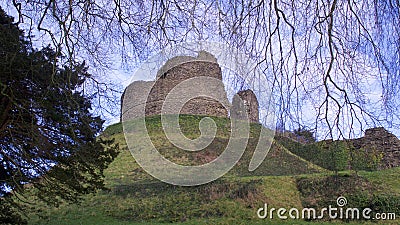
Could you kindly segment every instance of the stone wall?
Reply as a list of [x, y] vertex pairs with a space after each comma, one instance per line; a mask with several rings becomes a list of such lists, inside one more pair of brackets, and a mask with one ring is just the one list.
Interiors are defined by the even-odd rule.
[[147, 96], [155, 82], [153, 81], [135, 81], [127, 86], [124, 91], [121, 98], [121, 109], [120, 122], [125, 121], [133, 119], [145, 114], [145, 109], [147, 98]]
[[[204, 115], [223, 117], [228, 117], [228, 111], [233, 112], [231, 105], [228, 100], [222, 80], [222, 73], [215, 57], [211, 54], [204, 51], [200, 51], [197, 57], [185, 56], [181, 56], [175, 57], [167, 61], [157, 72], [156, 81], [136, 81], [130, 84], [125, 90], [122, 96], [121, 121], [133, 119], [143, 115], [147, 116], [164, 114], [181, 114]], [[259, 122], [259, 113], [258, 109], [259, 105], [255, 94], [250, 90], [239, 91], [238, 95], [244, 102], [249, 118], [251, 122]], [[245, 112], [238, 112], [239, 114]]]
[[243, 100], [250, 122], [253, 122], [258, 123], [259, 121], [259, 104], [256, 96], [252, 90], [249, 89], [247, 90], [240, 91], [237, 93], [242, 100]]
[[161, 77], [163, 75], [169, 70], [174, 67], [182, 64], [187, 62], [198, 61], [203, 61], [208, 62], [217, 63], [217, 59], [211, 54], [205, 51], [200, 51], [197, 57], [187, 56], [177, 56], [170, 59], [158, 70], [157, 75], [157, 79]]
[[373, 128], [365, 130], [365, 135], [364, 137], [352, 140], [353, 144], [356, 149], [360, 149], [362, 148], [368, 151], [375, 150], [379, 152], [383, 153], [383, 157], [381, 167], [384, 168], [388, 168], [400, 166], [400, 141], [397, 137], [386, 130], [382, 126], [377, 128]]
[[[151, 90], [147, 100], [146, 112], [146, 116], [151, 115], [156, 115], [160, 114], [165, 100], [168, 94], [179, 84], [192, 78], [203, 77], [215, 78], [209, 80], [208, 84], [192, 82], [193, 85], [188, 88], [183, 88], [179, 89], [178, 99], [167, 104], [168, 107], [175, 108], [180, 104], [182, 100], [190, 96], [196, 96], [199, 91], [207, 90], [209, 96], [218, 96], [226, 106], [229, 106], [229, 102], [222, 82], [222, 74], [221, 69], [217, 63], [206, 61], [189, 61], [175, 66], [169, 69], [158, 78]], [[205, 115], [224, 117], [228, 117], [228, 110], [219, 102], [209, 97], [197, 97], [190, 100], [184, 105], [179, 113], [182, 114]]]
[[[179, 114], [208, 115], [222, 117], [227, 117], [230, 105], [222, 81], [222, 73], [215, 57], [209, 53], [204, 51], [200, 51], [198, 57], [184, 56], [175, 57], [167, 61], [157, 72], [156, 81], [136, 81], [129, 85], [125, 90], [122, 97], [121, 120], [131, 119], [135, 118], [139, 115], [144, 115], [148, 116], [161, 114], [163, 110], [168, 112], [180, 109]], [[175, 99], [165, 104], [166, 97], [170, 94], [172, 90], [181, 90], [176, 92]], [[182, 84], [183, 81], [192, 81], [190, 87], [179, 85], [180, 89], [174, 89], [178, 84]], [[209, 78], [207, 83], [201, 82], [196, 83], [198, 77]], [[215, 98], [221, 99], [219, 102]], [[182, 107], [183, 101], [186, 102]]]

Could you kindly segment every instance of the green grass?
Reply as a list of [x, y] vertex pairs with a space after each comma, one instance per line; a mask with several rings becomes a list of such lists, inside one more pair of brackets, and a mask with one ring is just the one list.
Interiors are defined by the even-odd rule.
[[351, 140], [322, 140], [322, 141], [305, 144], [300, 143], [284, 135], [278, 135], [274, 138], [288, 150], [294, 154], [299, 156], [312, 163], [329, 170], [335, 170], [339, 163], [342, 165], [340, 170], [346, 168], [356, 168], [359, 170], [363, 170], [374, 171], [380, 168], [385, 168], [384, 163], [382, 160], [383, 153], [378, 151], [379, 146], [373, 145], [369, 146], [366, 148], [357, 149], [351, 144]]
[[[186, 224], [330, 224], [359, 224], [360, 221], [318, 221], [310, 222], [301, 220], [259, 219], [256, 215], [257, 209], [267, 203], [270, 207], [301, 208], [314, 203], [319, 207], [336, 200], [338, 194], [359, 194], [361, 201], [367, 199], [363, 194], [370, 198], [375, 192], [377, 197], [372, 199], [390, 203], [388, 199], [378, 196], [400, 196], [400, 168], [370, 172], [359, 172], [360, 178], [355, 178], [351, 172], [340, 172], [340, 184], [338, 189], [337, 183], [332, 183], [332, 173], [292, 153], [286, 148], [287, 142], [276, 140], [266, 158], [257, 170], [249, 173], [248, 165], [257, 142], [260, 126], [256, 124], [251, 125], [251, 136], [245, 153], [239, 163], [225, 176], [213, 182], [203, 185], [192, 187], [183, 187], [166, 184], [159, 181], [149, 175], [140, 168], [128, 150], [124, 137], [121, 124], [115, 124], [106, 129], [102, 136], [109, 138], [114, 138], [120, 145], [122, 151], [105, 172], [105, 181], [108, 191], [101, 191], [94, 195], [85, 195], [81, 204], [64, 204], [57, 208], [43, 206], [33, 207], [29, 214], [29, 224], [36, 224], [163, 224], [167, 223]], [[204, 155], [186, 153], [170, 144], [163, 136], [159, 117], [155, 116], [147, 118], [148, 128], [154, 137], [155, 145], [161, 148], [160, 152], [179, 163], [202, 163], [215, 157], [222, 151], [227, 142], [229, 135], [229, 120], [224, 118], [214, 118], [218, 127], [217, 140], [208, 148], [204, 150], [209, 152]], [[188, 137], [195, 138], [199, 136], [200, 132], [197, 127], [201, 117], [197, 116], [183, 115], [180, 121], [181, 128]], [[361, 221], [365, 224], [376, 224], [375, 222]], [[380, 221], [378, 224], [391, 224]], [[399, 220], [391, 222], [398, 224]]]
[[387, 170], [382, 170], [378, 172], [363, 171], [359, 172], [359, 175], [366, 178], [367, 179], [378, 187], [378, 191], [396, 193], [400, 194], [400, 167], [395, 167], [397, 168], [385, 169]]

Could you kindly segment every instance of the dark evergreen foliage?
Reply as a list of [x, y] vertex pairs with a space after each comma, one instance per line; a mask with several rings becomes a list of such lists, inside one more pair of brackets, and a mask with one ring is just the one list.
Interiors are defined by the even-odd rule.
[[0, 8], [0, 199], [1, 205], [0, 222], [10, 217], [10, 212], [16, 213], [21, 210], [16, 199], [9, 196], [23, 194], [28, 185], [35, 189], [38, 197], [48, 203], [57, 205], [61, 199], [69, 201], [78, 201], [80, 195], [93, 192], [104, 187], [103, 180], [103, 171], [118, 153], [118, 146], [109, 141], [102, 140], [96, 137], [102, 129], [103, 121], [100, 117], [93, 116], [91, 112], [91, 98], [85, 95], [84, 86], [85, 79], [92, 78], [85, 63], [70, 64], [60, 67], [63, 59], [60, 52], [56, 52], [49, 47], [38, 50], [34, 49], [30, 41], [8, 15]]

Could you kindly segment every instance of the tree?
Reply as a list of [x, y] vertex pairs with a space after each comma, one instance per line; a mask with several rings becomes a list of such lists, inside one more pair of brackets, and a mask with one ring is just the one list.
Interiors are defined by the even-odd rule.
[[398, 80], [400, 72], [400, 2], [393, 0], [362, 0], [358, 1], [342, 0], [303, 1], [289, 0], [242, 0], [195, 1], [171, 0], [115, 0], [93, 1], [89, 0], [73, 1], [54, 0], [44, 1], [12, 0], [7, 5], [17, 11], [19, 22], [29, 25], [29, 32], [36, 31], [48, 38], [55, 48], [62, 47], [70, 60], [77, 56], [86, 58], [91, 65], [106, 68], [114, 63], [113, 59], [118, 53], [125, 65], [135, 64], [164, 47], [190, 41], [204, 40], [224, 42], [241, 50], [257, 62], [265, 77], [271, 82], [277, 105], [278, 124], [284, 130], [292, 130], [302, 124], [315, 130], [321, 140], [327, 136], [344, 137], [370, 126], [379, 125], [400, 129], [399, 113], [400, 109], [400, 84]]
[[330, 143], [328, 147], [328, 152], [326, 152], [327, 156], [325, 159], [327, 160], [328, 169], [334, 171], [337, 176], [338, 172], [347, 168], [348, 168], [349, 157], [349, 153], [348, 148], [346, 143], [342, 141], [335, 141], [331, 143]]
[[351, 168], [358, 176], [358, 171], [365, 170], [370, 171], [374, 171], [378, 169], [380, 165], [383, 158], [383, 153], [378, 151], [375, 146], [370, 146], [366, 148], [361, 148], [357, 149], [353, 147], [355, 146], [351, 146], [350, 153], [351, 158], [350, 162]]
[[299, 129], [295, 129], [293, 132], [297, 137], [297, 139], [303, 142], [308, 143], [312, 143], [316, 142], [315, 135], [314, 137], [314, 132], [305, 128], [297, 128]]
[[9, 196], [21, 198], [28, 184], [35, 192], [38, 198], [50, 204], [57, 205], [60, 200], [73, 201], [78, 201], [80, 195], [93, 192], [104, 187], [103, 178], [103, 171], [116, 156], [118, 152], [118, 146], [111, 141], [99, 139], [97, 136], [102, 129], [103, 120], [97, 116], [93, 116], [91, 112], [91, 97], [84, 94], [83, 82], [91, 77], [84, 63], [69, 62], [62, 67], [57, 66], [64, 62], [60, 52], [48, 47], [38, 50], [34, 49], [30, 41], [18, 27], [8, 15], [0, 7], [0, 154], [0, 199], [2, 206], [7, 205], [16, 209], [0, 211], [0, 218], [10, 218], [9, 212], [16, 212], [19, 204]]

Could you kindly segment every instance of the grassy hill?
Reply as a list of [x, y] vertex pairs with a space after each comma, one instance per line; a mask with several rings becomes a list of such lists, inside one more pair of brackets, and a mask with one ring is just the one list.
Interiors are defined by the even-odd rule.
[[[308, 224], [338, 223], [354, 224], [365, 223], [376, 224], [376, 221], [315, 221], [311, 222], [302, 220], [261, 219], [257, 218], [256, 211], [266, 203], [271, 207], [280, 208], [326, 207], [330, 204], [335, 205], [336, 198], [342, 195], [346, 197], [352, 207], [371, 207], [378, 212], [395, 212], [400, 216], [400, 168], [370, 172], [361, 172], [356, 176], [347, 171], [340, 172], [338, 178], [331, 172], [316, 165], [292, 153], [285, 147], [288, 143], [276, 138], [267, 157], [257, 170], [250, 173], [247, 169], [255, 147], [260, 129], [260, 125], [252, 124], [250, 139], [243, 157], [231, 171], [221, 178], [208, 184], [192, 187], [183, 187], [166, 184], [154, 179], [140, 168], [127, 149], [121, 124], [116, 124], [106, 128], [103, 137], [114, 138], [120, 145], [122, 151], [105, 172], [105, 181], [109, 190], [100, 192], [95, 195], [87, 195], [80, 204], [64, 204], [57, 208], [50, 208], [43, 205], [39, 207], [32, 207], [29, 220], [30, 224], [150, 224], [167, 223], [198, 224]], [[229, 135], [229, 120], [224, 118], [213, 118], [218, 126], [217, 136], [212, 144], [200, 153], [190, 153], [182, 151], [169, 143], [162, 132], [159, 115], [147, 118], [148, 129], [152, 136], [154, 143], [167, 158], [181, 164], [197, 164], [206, 162], [218, 156], [226, 145]], [[194, 138], [199, 136], [198, 123], [202, 118], [198, 116], [185, 115], [180, 117], [181, 129], [186, 136]], [[398, 224], [398, 221], [379, 221], [380, 224]]]

